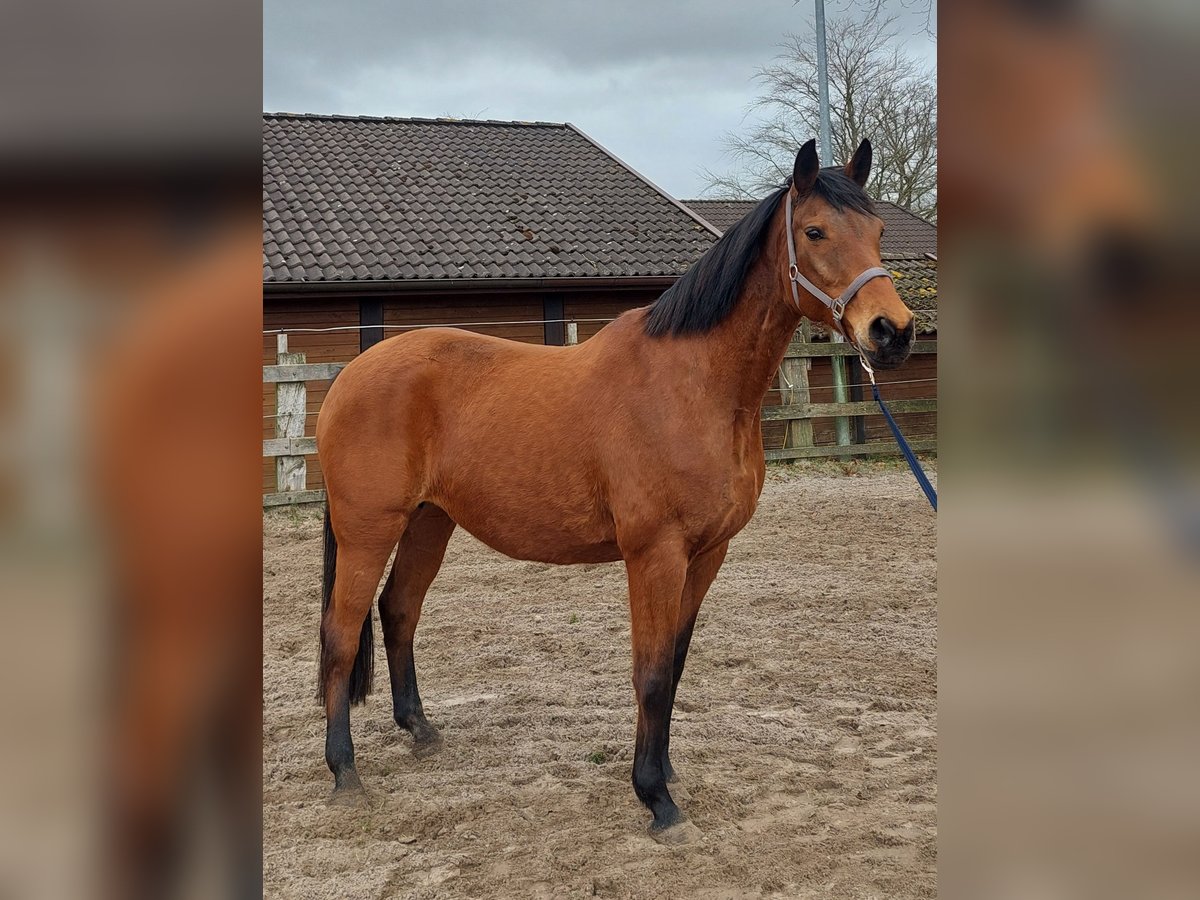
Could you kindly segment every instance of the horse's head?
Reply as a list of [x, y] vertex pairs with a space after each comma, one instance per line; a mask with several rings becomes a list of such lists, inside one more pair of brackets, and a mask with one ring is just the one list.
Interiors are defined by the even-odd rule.
[[900, 299], [885, 271], [870, 272], [881, 267], [879, 242], [884, 228], [863, 188], [870, 173], [872, 154], [870, 142], [864, 140], [846, 167], [820, 169], [814, 140], [803, 145], [796, 158], [789, 196], [792, 214], [790, 225], [796, 260], [790, 275], [798, 286], [796, 295], [802, 314], [840, 333], [859, 348], [873, 367], [894, 368], [907, 359], [914, 339], [915, 326], [913, 314]]

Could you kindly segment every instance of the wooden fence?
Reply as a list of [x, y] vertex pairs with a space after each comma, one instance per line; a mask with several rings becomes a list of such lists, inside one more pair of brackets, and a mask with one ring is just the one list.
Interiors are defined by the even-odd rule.
[[[812, 402], [809, 372], [813, 359], [855, 357], [856, 351], [846, 343], [818, 343], [797, 341], [790, 345], [779, 373], [781, 404], [762, 407], [763, 423], [785, 422], [783, 447], [764, 449], [767, 461], [871, 455], [894, 455], [900, 452], [892, 440], [823, 444], [814, 443], [813, 419], [845, 417], [860, 420], [879, 412], [873, 399], [826, 403]], [[278, 334], [276, 364], [264, 366], [263, 384], [275, 384], [274, 437], [263, 439], [263, 458], [275, 458], [276, 491], [264, 494], [264, 507], [324, 501], [324, 490], [308, 490], [306, 457], [316, 453], [316, 437], [306, 436], [307, 396], [306, 382], [331, 380], [346, 363], [307, 364], [303, 353], [289, 353], [287, 334]], [[937, 399], [888, 400], [889, 407], [895, 414], [936, 412]], [[914, 450], [936, 450], [936, 438], [920, 437], [909, 440]], [[913, 354], [937, 353], [937, 341], [916, 341]], [[566, 325], [567, 344], [576, 342], [576, 330], [573, 322]], [[861, 437], [863, 430], [856, 428], [852, 432]]]
[[[899, 448], [892, 440], [868, 441], [851, 439], [848, 443], [815, 444], [812, 423], [814, 419], [843, 417], [855, 419], [878, 414], [878, 408], [873, 399], [823, 403], [812, 402], [808, 374], [813, 359], [829, 358], [832, 363], [850, 357], [851, 364], [857, 362], [857, 351], [848, 343], [817, 343], [796, 341], [789, 346], [779, 372], [781, 404], [762, 407], [762, 422], [785, 421], [784, 447], [764, 449], [765, 458], [770, 462], [809, 458], [899, 454]], [[895, 414], [937, 412], [937, 399], [888, 400], [889, 409]], [[936, 439], [927, 437], [908, 441], [915, 451], [936, 450]], [[912, 354], [936, 354], [937, 341], [916, 341]]]

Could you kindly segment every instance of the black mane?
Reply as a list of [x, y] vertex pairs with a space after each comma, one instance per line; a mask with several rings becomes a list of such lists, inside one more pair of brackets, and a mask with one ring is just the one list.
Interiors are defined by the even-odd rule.
[[[770, 194], [742, 219], [726, 231], [716, 244], [688, 269], [680, 279], [650, 306], [645, 325], [646, 335], [657, 336], [707, 332], [724, 320], [733, 310], [747, 273], [758, 256], [764, 241], [766, 228], [791, 183], [790, 178], [787, 183]], [[874, 206], [865, 191], [838, 166], [819, 170], [811, 192], [840, 211], [847, 209], [874, 216]]]

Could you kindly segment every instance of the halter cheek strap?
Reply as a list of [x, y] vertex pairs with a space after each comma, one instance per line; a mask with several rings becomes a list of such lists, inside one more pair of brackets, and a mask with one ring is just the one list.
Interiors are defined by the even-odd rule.
[[798, 268], [794, 233], [792, 226], [792, 195], [789, 187], [786, 199], [786, 218], [785, 223], [789, 261], [789, 278], [795, 306], [800, 310], [799, 285], [830, 309], [835, 323], [840, 327], [845, 308], [865, 283], [877, 277], [885, 277], [891, 280], [893, 276], [888, 270], [880, 267], [868, 268], [856, 277], [839, 297], [835, 299], [824, 292], [801, 273]]

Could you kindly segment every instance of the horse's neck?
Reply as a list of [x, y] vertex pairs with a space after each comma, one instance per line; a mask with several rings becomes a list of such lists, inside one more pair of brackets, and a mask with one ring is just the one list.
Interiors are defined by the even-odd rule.
[[802, 317], [792, 303], [786, 276], [786, 250], [781, 233], [781, 216], [777, 215], [765, 247], [748, 273], [741, 294], [730, 315], [708, 335], [711, 387], [714, 394], [727, 393], [736, 409], [757, 410], [770, 386]]

